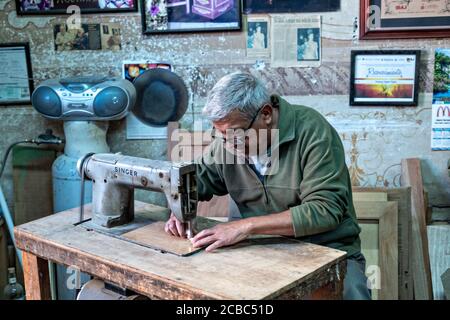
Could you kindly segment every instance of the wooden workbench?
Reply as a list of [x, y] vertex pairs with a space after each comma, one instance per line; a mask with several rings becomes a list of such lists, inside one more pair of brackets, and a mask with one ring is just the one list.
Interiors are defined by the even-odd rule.
[[[47, 260], [76, 268], [93, 276], [129, 289], [153, 299], [341, 299], [346, 268], [345, 252], [303, 242], [288, 238], [265, 238], [248, 240], [231, 247], [220, 249], [213, 253], [201, 251], [186, 257], [182, 257], [158, 251], [74, 225], [78, 221], [79, 213], [77, 209], [73, 209], [15, 227], [16, 244], [23, 252], [26, 294], [27, 299], [50, 299], [50, 289]], [[136, 201], [136, 212], [154, 210], [154, 206]], [[86, 205], [85, 215], [90, 216], [90, 205]]]

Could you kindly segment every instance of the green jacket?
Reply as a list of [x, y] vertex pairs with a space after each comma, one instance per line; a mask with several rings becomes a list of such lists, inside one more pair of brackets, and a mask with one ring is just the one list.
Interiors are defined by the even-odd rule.
[[197, 160], [197, 182], [199, 201], [208, 201], [215, 195], [230, 195], [237, 205], [243, 218], [276, 213], [290, 209], [295, 236], [302, 240], [346, 251], [349, 256], [360, 252], [360, 228], [357, 223], [352, 197], [350, 176], [345, 162], [343, 145], [337, 132], [320, 113], [308, 107], [292, 105], [278, 96], [272, 96], [273, 102], [279, 104], [279, 144], [271, 146], [272, 156], [277, 147], [279, 163], [272, 163], [272, 167], [277, 169], [274, 174], [265, 175], [262, 183], [251, 167], [246, 164], [223, 164], [227, 152], [223, 147], [222, 141], [217, 140], [213, 141], [203, 156]]

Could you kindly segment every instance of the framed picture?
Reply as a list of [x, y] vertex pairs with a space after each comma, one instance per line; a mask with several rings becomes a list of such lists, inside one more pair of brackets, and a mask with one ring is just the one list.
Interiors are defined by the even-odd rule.
[[444, 0], [435, 0], [431, 1], [419, 0], [360, 0], [359, 35], [360, 39], [383, 39], [406, 38], [445, 37], [450, 37], [450, 1]]
[[65, 14], [72, 13], [71, 9], [67, 12], [68, 7], [73, 5], [78, 6], [81, 14], [100, 13], [136, 12], [138, 9], [138, 4], [137, 0], [89, 0], [91, 1], [81, 0], [62, 1], [54, 0], [16, 0], [16, 7], [17, 15], [46, 15]]
[[30, 55], [29, 43], [10, 43], [8, 44], [0, 44], [0, 64], [2, 67], [0, 70], [0, 105], [25, 105], [31, 103], [31, 94], [34, 89]]
[[340, 10], [340, 0], [304, 0], [300, 1], [296, 0], [243, 0], [243, 8], [244, 14], [267, 13], [300, 13], [323, 12], [336, 11]]
[[150, 34], [169, 33], [192, 32], [223, 31], [228, 30], [241, 30], [242, 23], [241, 18], [241, 0], [184, 0], [180, 1], [176, 0], [141, 0], [143, 34]]
[[266, 58], [270, 57], [270, 22], [269, 17], [265, 15], [257, 16], [253, 15], [251, 16], [247, 16], [245, 21], [246, 21], [245, 29], [246, 37], [247, 57], [258, 58]]
[[93, 50], [106, 50], [117, 51], [121, 50], [120, 25], [112, 23], [98, 24], [91, 23], [93, 24], [81, 24], [79, 28], [70, 28], [65, 24], [54, 25], [53, 34], [55, 51]]
[[366, 51], [351, 51], [350, 105], [379, 106], [416, 106], [418, 99], [418, 80], [420, 56], [420, 50], [386, 50]]

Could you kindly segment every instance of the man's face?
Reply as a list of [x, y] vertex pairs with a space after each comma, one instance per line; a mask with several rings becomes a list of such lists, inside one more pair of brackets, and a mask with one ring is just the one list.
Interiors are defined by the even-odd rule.
[[270, 140], [270, 130], [268, 130], [266, 134], [260, 129], [267, 129], [272, 119], [272, 108], [269, 106], [264, 106], [255, 117], [253, 121], [242, 115], [242, 113], [236, 110], [229, 114], [226, 118], [219, 121], [213, 121], [213, 125], [215, 129], [225, 141], [225, 147], [230, 150], [231, 149], [239, 153], [245, 151], [245, 156], [250, 156], [265, 151]]

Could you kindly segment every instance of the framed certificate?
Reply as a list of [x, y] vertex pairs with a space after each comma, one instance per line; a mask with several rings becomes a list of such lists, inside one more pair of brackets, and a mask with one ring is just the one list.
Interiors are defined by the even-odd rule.
[[33, 85], [33, 81], [29, 46], [28, 43], [11, 43], [7, 44], [0, 44], [0, 64], [2, 67], [0, 70], [0, 105], [23, 105], [31, 103], [31, 94], [34, 88]]
[[351, 51], [350, 105], [379, 106], [416, 106], [418, 99], [418, 77], [420, 57], [420, 50], [386, 50], [366, 51]]
[[360, 0], [359, 34], [361, 39], [382, 39], [405, 38], [447, 37], [450, 37], [450, 2], [445, 0]]

